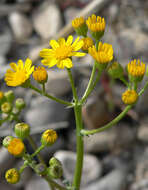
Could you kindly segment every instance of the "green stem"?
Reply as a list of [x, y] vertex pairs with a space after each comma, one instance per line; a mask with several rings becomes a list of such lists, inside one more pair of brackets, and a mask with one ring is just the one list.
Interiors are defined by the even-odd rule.
[[45, 176], [44, 179], [51, 184], [52, 184], [52, 187], [54, 187], [59, 190], [66, 190], [68, 189], [60, 185], [54, 181], [52, 180], [47, 176]]
[[41, 150], [45, 148], [45, 147], [46, 146], [42, 145], [31, 155], [31, 159], [32, 158], [37, 155], [38, 155]]
[[144, 85], [143, 90], [142, 88], [138, 95], [140, 95], [138, 96], [142, 95], [148, 86], [148, 82]]
[[45, 83], [43, 83], [42, 86], [43, 96], [45, 92]]
[[[27, 139], [32, 147], [35, 152], [37, 150], [37, 146], [35, 142], [31, 136], [28, 136]], [[40, 153], [37, 154], [38, 160], [41, 162], [39, 163], [45, 164], [45, 163], [41, 155], [40, 154]]]
[[50, 95], [46, 93], [44, 93], [39, 89], [35, 87], [31, 84], [30, 83], [29, 88], [31, 88], [32, 89], [40, 94], [42, 94], [48, 98], [53, 100], [59, 103], [69, 106], [73, 106], [73, 104], [71, 103], [60, 99]]
[[83, 128], [82, 117], [82, 106], [80, 105], [75, 105], [74, 110], [76, 122], [76, 140], [77, 144], [76, 146], [77, 152], [76, 165], [74, 174], [73, 185], [76, 189], [77, 190], [81, 189], [80, 188], [81, 178], [82, 174], [83, 162], [84, 150], [83, 145], [84, 147], [83, 143], [83, 139], [81, 135], [80, 136], [80, 132]]
[[77, 101], [78, 99], [76, 89], [74, 83], [74, 82], [71, 71], [70, 69], [67, 69], [68, 74], [70, 81], [72, 89], [74, 100]]
[[84, 135], [90, 135], [104, 131], [107, 129], [111, 128], [112, 126], [116, 124], [125, 116], [127, 112], [131, 109], [132, 105], [128, 105], [117, 117], [106, 125], [100, 128], [92, 130], [81, 130], [81, 134]]

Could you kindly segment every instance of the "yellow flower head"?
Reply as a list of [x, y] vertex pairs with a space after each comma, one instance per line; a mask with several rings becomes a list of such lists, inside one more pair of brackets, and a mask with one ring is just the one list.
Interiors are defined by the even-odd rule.
[[52, 130], [53, 129], [49, 129], [47, 130], [42, 134], [41, 141], [43, 145], [49, 146], [53, 144], [54, 144], [57, 139], [58, 136], [57, 135], [56, 131]]
[[84, 17], [80, 17], [78, 18], [74, 18], [76, 19], [72, 20], [72, 24], [73, 28], [78, 28], [82, 26], [85, 22]]
[[132, 61], [128, 63], [127, 67], [128, 73], [134, 77], [143, 77], [144, 74], [146, 70], [146, 67], [144, 63], [139, 60], [134, 59], [133, 61], [132, 59]]
[[25, 151], [25, 146], [21, 139], [15, 138], [11, 140], [9, 145], [8, 148], [8, 152], [13, 155], [16, 156], [21, 156]]
[[92, 39], [89, 37], [84, 38], [82, 39], [84, 43], [82, 47], [82, 50], [87, 51], [89, 47], [90, 47], [94, 44]]
[[52, 49], [44, 49], [40, 52], [40, 56], [43, 58], [42, 63], [43, 64], [49, 67], [54, 67], [52, 66], [57, 65], [58, 68], [63, 69], [65, 68], [63, 67], [70, 68], [73, 66], [72, 63], [71, 57], [74, 56], [83, 56], [86, 54], [81, 52], [77, 52], [83, 45], [83, 40], [80, 40], [79, 36], [72, 45], [73, 39], [74, 38], [70, 35], [67, 40], [66, 42], [64, 38], [60, 38], [57, 42], [56, 40], [51, 40], [50, 43], [50, 47], [51, 45]]
[[30, 76], [34, 70], [34, 66], [32, 66], [32, 62], [28, 57], [25, 62], [25, 63], [24, 65], [22, 60], [20, 60], [16, 63], [18, 64], [14, 63], [11, 63], [10, 65], [11, 69], [8, 69], [5, 75], [5, 80], [7, 85], [10, 86], [18, 86], [23, 84], [28, 79], [29, 79]]
[[8, 183], [13, 184], [17, 184], [15, 183], [19, 182], [20, 176], [19, 171], [17, 169], [13, 168], [11, 169], [10, 169], [6, 172], [5, 177]]
[[89, 49], [89, 53], [98, 63], [103, 64], [107, 63], [111, 61], [112, 61], [113, 57], [113, 50], [112, 45], [106, 43], [102, 44], [102, 42], [99, 42], [98, 46], [98, 50], [96, 50], [95, 46], [90, 47]]
[[137, 99], [138, 99], [138, 95], [136, 91], [134, 90], [126, 90], [122, 95], [122, 101], [126, 104], [132, 104], [136, 103]]
[[97, 16], [93, 14], [86, 20], [86, 23], [90, 31], [95, 32], [104, 32], [105, 28], [105, 19], [100, 17], [100, 16], [95, 17]]
[[0, 93], [0, 101], [4, 96], [4, 94], [1, 90]]
[[40, 83], [44, 83], [47, 82], [48, 75], [46, 69], [43, 67], [38, 67], [34, 70], [33, 75], [34, 80], [35, 80]]

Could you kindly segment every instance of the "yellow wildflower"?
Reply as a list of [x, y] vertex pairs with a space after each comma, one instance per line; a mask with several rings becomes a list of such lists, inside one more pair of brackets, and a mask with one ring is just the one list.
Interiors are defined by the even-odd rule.
[[25, 146], [21, 139], [15, 138], [11, 140], [9, 145], [8, 148], [8, 152], [13, 155], [16, 156], [20, 156], [24, 153], [25, 149]]
[[139, 77], [143, 76], [146, 70], [146, 67], [144, 63], [139, 60], [134, 59], [133, 61], [132, 59], [132, 61], [128, 63], [127, 68], [129, 74], [135, 77]]
[[90, 47], [94, 44], [92, 39], [89, 37], [84, 38], [82, 39], [84, 43], [82, 47], [82, 50], [87, 51], [89, 47]]
[[99, 42], [98, 46], [98, 50], [96, 50], [95, 46], [90, 47], [89, 49], [89, 53], [98, 63], [103, 64], [107, 63], [111, 61], [112, 61], [113, 57], [113, 50], [112, 45], [106, 43], [102, 44], [102, 42]]
[[76, 19], [72, 20], [72, 25], [74, 28], [78, 28], [82, 26], [85, 22], [84, 17], [80, 17], [78, 18], [74, 18]]
[[22, 60], [20, 60], [16, 63], [18, 64], [14, 63], [11, 63], [10, 65], [11, 69], [8, 69], [5, 75], [5, 80], [7, 85], [10, 86], [18, 86], [23, 84], [28, 78], [29, 80], [29, 78], [32, 73], [34, 69], [34, 66], [32, 66], [32, 62], [28, 57], [25, 62], [25, 63], [24, 65]]
[[122, 101], [126, 104], [132, 104], [136, 103], [137, 99], [138, 99], [138, 95], [136, 91], [134, 90], [126, 90], [122, 95]]
[[83, 45], [83, 40], [80, 40], [79, 36], [72, 45], [73, 37], [70, 35], [67, 40], [66, 42], [64, 38], [60, 38], [57, 42], [56, 40], [51, 40], [50, 43], [50, 47], [51, 45], [52, 49], [44, 49], [40, 52], [40, 56], [43, 58], [42, 63], [44, 65], [49, 66], [47, 67], [52, 67], [56, 65], [57, 65], [58, 68], [63, 69], [65, 68], [63, 67], [70, 68], [73, 66], [71, 58], [73, 56], [83, 56], [86, 54], [81, 52], [77, 52]]
[[53, 144], [54, 144], [57, 139], [58, 136], [57, 135], [56, 131], [52, 130], [53, 129], [49, 129], [47, 130], [42, 134], [41, 141], [43, 145], [49, 146]]
[[5, 177], [8, 183], [15, 184], [18, 182], [19, 182], [20, 176], [19, 171], [17, 169], [13, 168], [11, 169], [10, 169], [6, 172]]
[[35, 80], [40, 83], [44, 83], [48, 81], [47, 80], [48, 77], [46, 69], [43, 67], [37, 67], [33, 73], [33, 76], [34, 80]]
[[93, 14], [86, 20], [86, 23], [90, 31], [95, 32], [100, 32], [101, 30], [101, 32], [105, 30], [105, 19], [100, 17], [100, 16], [95, 17], [97, 16]]

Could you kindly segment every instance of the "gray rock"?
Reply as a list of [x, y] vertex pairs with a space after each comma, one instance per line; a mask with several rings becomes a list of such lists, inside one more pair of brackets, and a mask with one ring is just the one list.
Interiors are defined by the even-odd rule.
[[88, 152], [93, 152], [98, 153], [96, 152], [105, 151], [114, 148], [114, 149], [117, 147], [122, 147], [129, 146], [130, 143], [134, 140], [136, 136], [135, 131], [126, 124], [122, 123], [119, 123], [118, 125], [108, 130], [104, 131], [100, 133], [95, 134], [89, 137], [84, 136], [85, 151]]
[[41, 177], [37, 176], [33, 176], [27, 184], [26, 182], [25, 190], [42, 190], [40, 189], [46, 190], [50, 190], [48, 183], [43, 179]]
[[9, 31], [9, 30], [6, 29], [4, 32], [5, 33], [0, 34], [0, 47], [3, 47], [1, 48], [0, 49], [0, 55], [4, 56], [5, 55], [7, 54], [10, 48], [12, 40], [12, 37]]
[[[32, 133], [41, 132], [49, 128], [53, 128], [55, 129], [67, 126], [67, 121], [66, 123], [69, 111], [69, 109], [65, 109], [64, 105], [61, 104], [48, 99], [44, 97], [37, 97], [32, 100], [30, 109], [26, 112], [25, 117], [26, 122], [31, 125], [31, 127]], [[57, 125], [55, 124], [56, 122], [57, 124]], [[59, 126], [58, 124], [59, 122]], [[62, 122], [64, 123], [61, 123]], [[54, 125], [51, 125], [52, 124]]]
[[59, 8], [54, 4], [49, 3], [51, 2], [45, 2], [47, 3], [43, 3], [37, 10], [36, 9], [33, 15], [33, 25], [37, 33], [43, 38], [48, 38], [56, 34], [56, 32], [60, 29], [62, 25], [61, 14]]
[[148, 142], [148, 125], [146, 124], [141, 125], [138, 129], [138, 134], [137, 132], [138, 139], [144, 142]]
[[16, 39], [21, 40], [28, 38], [32, 33], [33, 27], [32, 29], [32, 25], [29, 19], [26, 15], [18, 12], [14, 12], [10, 14], [9, 17], [9, 22], [11, 26], [13, 32]]
[[92, 183], [93, 184], [86, 186], [88, 187], [82, 188], [82, 190], [86, 189], [84, 190], [121, 190], [125, 188], [126, 184], [126, 173], [124, 171], [116, 169], [111, 172], [106, 176], [105, 176], [96, 182]]
[[72, 21], [78, 14], [80, 11], [80, 9], [74, 7], [71, 7], [67, 8], [64, 12], [64, 16], [66, 23], [68, 23]]
[[[87, 154], [84, 157], [84, 162], [82, 178], [82, 186], [85, 186], [92, 182], [94, 180], [101, 176], [102, 170], [102, 166], [99, 160], [94, 156]], [[76, 154], [74, 152], [66, 151], [59, 151], [55, 153], [54, 156], [60, 160], [63, 166], [63, 170], [65, 178], [70, 181], [72, 181], [73, 176], [74, 172], [76, 158]]]
[[0, 55], [0, 65], [1, 69], [0, 70], [0, 74], [1, 78], [4, 77], [5, 74], [7, 69], [11, 67], [8, 65], [6, 65], [6, 58], [2, 55]]
[[66, 71], [67, 70], [57, 70], [53, 71], [49, 70], [48, 73], [48, 82], [46, 84], [46, 91], [57, 96], [61, 96], [66, 94], [67, 93], [71, 91], [71, 87], [70, 83], [68, 79], [68, 75]]
[[130, 189], [133, 190], [147, 190], [148, 188], [148, 180], [146, 179], [142, 179], [142, 180], [136, 183], [132, 184]]
[[15, 159], [15, 157], [11, 155], [10, 154], [6, 148], [2, 147], [0, 149], [0, 174], [3, 174], [1, 173], [6, 172], [6, 170], [10, 169], [14, 163]]
[[8, 184], [6, 181], [2, 182], [1, 180], [0, 182], [0, 189], [3, 190], [20, 190], [18, 188], [13, 185]]

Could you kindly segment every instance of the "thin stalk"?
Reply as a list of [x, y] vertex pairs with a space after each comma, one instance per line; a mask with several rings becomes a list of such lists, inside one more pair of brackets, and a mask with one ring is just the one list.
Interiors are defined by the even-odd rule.
[[60, 99], [50, 95], [46, 93], [44, 93], [39, 89], [35, 87], [31, 84], [30, 83], [29, 88], [30, 88], [42, 95], [46, 96], [47, 98], [52, 99], [52, 100], [65, 105], [69, 106], [73, 106], [73, 104], [71, 103]]
[[[98, 71], [97, 77], [96, 78], [94, 82], [94, 76], [96, 71], [96, 67], [94, 71], [94, 69], [92, 70], [92, 74], [90, 78], [90, 80], [88, 84], [87, 88], [81, 100], [80, 99], [80, 104], [83, 104], [91, 93], [95, 87], [99, 80], [101, 76], [102, 71]], [[94, 65], [93, 69], [95, 67], [95, 63]]]
[[31, 159], [32, 158], [37, 155], [38, 155], [41, 150], [45, 148], [45, 147], [46, 146], [42, 145], [31, 155]]
[[[35, 152], [37, 150], [37, 146], [35, 142], [31, 136], [28, 136], [27, 139], [32, 147]], [[45, 163], [41, 155], [40, 154], [39, 152], [37, 155], [37, 157], [40, 162], [40, 163], [45, 164]]]
[[43, 82], [42, 87], [43, 95], [45, 92], [45, 82], [44, 84]]
[[107, 124], [100, 128], [92, 130], [81, 130], [81, 134], [84, 135], [90, 135], [104, 131], [107, 129], [111, 128], [111, 127], [119, 122], [126, 114], [132, 107], [132, 105], [130, 105], [126, 106], [126, 107], [117, 117]]
[[65, 187], [60, 185], [54, 181], [52, 180], [47, 176], [46, 176], [43, 178], [53, 186], [51, 187], [53, 187], [59, 190], [67, 190], [67, 188], [65, 188]]
[[123, 77], [120, 77], [122, 78], [118, 78], [129, 88], [129, 84], [127, 80]]
[[67, 69], [68, 74], [70, 81], [72, 89], [74, 100], [77, 101], [78, 99], [76, 89], [74, 83], [74, 82], [71, 71], [70, 69]]
[[148, 81], [141, 90], [138, 95], [140, 95], [138, 96], [142, 95], [148, 86]]
[[76, 189], [77, 190], [81, 189], [80, 188], [81, 179], [83, 166], [84, 149], [83, 138], [80, 134], [80, 132], [83, 128], [82, 117], [82, 106], [80, 105], [75, 105], [74, 110], [76, 122], [76, 140], [77, 144], [76, 146], [77, 152], [76, 165], [74, 174], [73, 185]]

